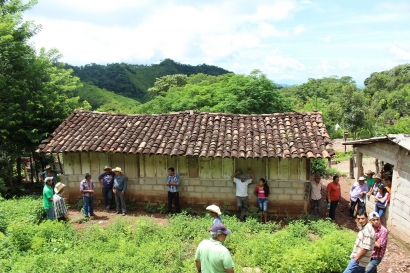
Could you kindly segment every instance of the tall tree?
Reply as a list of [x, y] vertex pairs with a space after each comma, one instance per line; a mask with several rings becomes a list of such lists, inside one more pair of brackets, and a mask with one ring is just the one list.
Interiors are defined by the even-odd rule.
[[72, 98], [72, 91], [80, 85], [79, 79], [70, 75], [72, 71], [64, 69], [63, 65], [58, 62], [60, 55], [56, 49], [48, 51], [42, 49], [38, 56], [28, 41], [41, 28], [30, 21], [23, 21], [22, 13], [33, 6], [37, 1], [29, 1], [26, 5], [19, 0], [4, 1], [0, 1], [0, 95], [2, 99], [0, 103], [0, 149], [8, 154], [11, 161], [23, 153], [31, 153], [42, 139], [46, 138], [74, 108], [79, 107], [78, 98]]

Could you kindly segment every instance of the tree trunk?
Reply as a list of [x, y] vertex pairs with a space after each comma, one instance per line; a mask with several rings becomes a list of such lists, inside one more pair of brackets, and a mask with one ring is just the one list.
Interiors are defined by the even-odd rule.
[[34, 183], [34, 172], [33, 163], [32, 159], [33, 159], [30, 155], [30, 173], [31, 183]]
[[19, 157], [21, 156], [17, 157], [17, 184], [20, 184], [22, 182], [21, 171], [21, 157]]
[[379, 168], [379, 163], [378, 159], [375, 159], [376, 174], [379, 174], [380, 169]]
[[[34, 170], [35, 172], [36, 182], [40, 181], [39, 180], [39, 176], [37, 168], [37, 164], [35, 164]], [[35, 157], [34, 151], [32, 151], [32, 155], [33, 159], [35, 158], [34, 155]]]
[[8, 161], [7, 168], [8, 174], [9, 184], [12, 190], [13, 188], [14, 190], [13, 179], [13, 159], [11, 159]]

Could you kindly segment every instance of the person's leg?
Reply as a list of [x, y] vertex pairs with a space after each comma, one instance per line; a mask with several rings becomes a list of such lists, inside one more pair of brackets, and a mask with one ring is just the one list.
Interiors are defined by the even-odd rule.
[[329, 216], [334, 222], [335, 220], [335, 215], [336, 209], [338, 202], [339, 201], [331, 201], [331, 203], [329, 211]]
[[267, 223], [267, 211], [268, 203], [268, 199], [266, 198], [265, 200], [264, 198], [263, 207], [264, 223]]
[[116, 206], [116, 210], [117, 214], [121, 213], [121, 203], [120, 199], [119, 192], [120, 191], [116, 190], [115, 195]]
[[239, 217], [242, 222], [241, 214], [242, 210], [242, 202], [241, 197], [238, 196], [236, 197], [237, 201], [237, 205], [239, 213]]
[[89, 210], [90, 216], [94, 216], [93, 205], [93, 197], [90, 197], [89, 200]]
[[84, 196], [83, 199], [83, 203], [84, 203], [83, 207], [84, 213], [84, 217], [88, 218], [89, 217], [88, 213], [89, 215], [89, 210], [88, 212], [89, 206], [89, 197]]
[[367, 266], [365, 270], [365, 273], [377, 273], [377, 266], [380, 264], [381, 260], [382, 259], [376, 258], [372, 258], [368, 265]]
[[106, 209], [107, 210], [108, 210], [107, 205], [108, 207], [108, 196], [107, 198], [108, 193], [108, 189], [104, 187], [102, 187], [101, 191], [102, 189], [102, 192], [104, 205]]
[[55, 213], [54, 208], [49, 208], [51, 209], [46, 209], [47, 219], [47, 220], [51, 221], [55, 219]]
[[314, 209], [315, 203], [313, 199], [311, 200], [310, 201], [310, 214], [313, 215], [314, 213]]
[[122, 213], [125, 214], [126, 214], [126, 202], [125, 193], [123, 196], [122, 193], [119, 194], [121, 205]]
[[172, 192], [168, 192], [168, 213], [172, 213], [172, 206], [173, 200], [173, 196]]
[[375, 211], [378, 211], [379, 217], [381, 219], [385, 211], [385, 208], [377, 208], [379, 209]]
[[359, 199], [356, 200], [356, 201], [350, 200], [351, 205], [350, 206], [349, 213], [350, 219], [353, 219], [354, 217], [355, 208], [357, 204], [357, 202]]
[[108, 211], [111, 207], [112, 209], [112, 202], [113, 196], [112, 189], [107, 189], [107, 205], [106, 207]]
[[318, 200], [314, 200], [315, 213], [319, 218], [320, 216], [320, 201], [321, 201], [319, 198]]
[[359, 266], [359, 262], [354, 260], [355, 259], [351, 259], [347, 267], [343, 273], [364, 273], [365, 271], [365, 267], [363, 267]]
[[176, 213], [180, 213], [181, 212], [180, 208], [179, 197], [179, 192], [176, 192], [174, 198], [174, 203], [176, 211]]

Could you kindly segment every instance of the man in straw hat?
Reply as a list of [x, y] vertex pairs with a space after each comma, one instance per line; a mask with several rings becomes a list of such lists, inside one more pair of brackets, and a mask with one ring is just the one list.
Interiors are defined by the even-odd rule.
[[349, 212], [350, 219], [353, 219], [356, 206], [357, 206], [357, 210], [361, 209], [365, 210], [365, 196], [368, 191], [368, 187], [363, 176], [362, 176], [360, 177], [359, 177], [358, 181], [353, 184], [350, 189], [350, 198], [351, 204]]
[[379, 186], [382, 184], [382, 179], [381, 175], [378, 174], [374, 177], [375, 181], [375, 182], [371, 188], [369, 188], [369, 190], [367, 194], [367, 196], [369, 196], [373, 194], [374, 195], [376, 195], [378, 191]]
[[211, 239], [206, 239], [201, 242], [198, 246], [196, 251], [195, 258], [196, 267], [198, 272], [219, 272], [234, 273], [234, 264], [231, 256], [229, 251], [223, 244], [227, 237], [227, 235], [231, 234], [231, 231], [226, 228], [222, 223], [217, 223], [212, 226], [210, 233], [211, 233]]
[[[213, 217], [212, 226], [217, 223], [223, 223], [223, 221], [221, 217], [219, 216], [222, 214], [220, 208], [217, 206], [213, 204], [206, 208], [207, 211], [209, 211], [210, 216]], [[208, 231], [209, 233], [211, 229], [209, 229]]]
[[104, 173], [103, 173], [98, 177], [102, 191], [103, 198], [105, 207], [107, 212], [108, 212], [111, 206], [112, 206], [113, 188], [115, 174], [110, 166], [105, 166], [104, 169]]
[[374, 171], [368, 170], [365, 175], [366, 181], [367, 184], [369, 189], [371, 189], [375, 183], [375, 178], [372, 176], [376, 173], [372, 172]]
[[113, 193], [115, 194], [116, 206], [116, 214], [120, 214], [122, 211], [122, 216], [126, 216], [126, 208], [125, 193], [127, 189], [127, 180], [126, 175], [122, 174], [122, 170], [119, 166], [112, 170], [115, 174], [114, 178]]
[[55, 186], [54, 191], [55, 193], [53, 197], [53, 203], [54, 207], [55, 215], [58, 221], [68, 221], [69, 219], [68, 215], [68, 211], [64, 200], [62, 196], [62, 194], [66, 185], [62, 183], [58, 182]]
[[44, 181], [45, 183], [43, 190], [43, 200], [44, 208], [46, 211], [47, 215], [47, 219], [50, 221], [55, 219], [55, 214], [53, 204], [53, 188], [52, 190], [53, 177], [46, 177]]
[[44, 182], [47, 177], [52, 177], [53, 179], [51, 186], [54, 187], [56, 184], [58, 180], [57, 179], [57, 174], [63, 174], [63, 172], [59, 170], [53, 170], [51, 166], [49, 165], [48, 164], [45, 168], [45, 171], [40, 173], [40, 176], [43, 178]]

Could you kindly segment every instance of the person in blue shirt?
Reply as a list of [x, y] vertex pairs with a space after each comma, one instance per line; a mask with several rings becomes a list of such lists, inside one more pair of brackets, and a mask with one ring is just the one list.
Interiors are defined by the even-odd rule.
[[[221, 217], [219, 216], [222, 214], [220, 208], [217, 206], [213, 204], [209, 206], [205, 209], [210, 212], [209, 213], [210, 215], [213, 219], [211, 227], [217, 223], [222, 223], [223, 225], [223, 221]], [[210, 230], [209, 228], [208, 233]]]
[[98, 177], [102, 191], [104, 203], [107, 213], [111, 207], [112, 209], [113, 191], [113, 186], [114, 182], [115, 174], [109, 166], [105, 166], [104, 171], [104, 173], [103, 173]]
[[175, 173], [175, 169], [173, 167], [169, 167], [171, 168], [168, 168], [168, 175], [166, 179], [166, 184], [168, 187], [168, 213], [172, 213], [172, 203], [174, 203], [175, 207], [176, 213], [181, 213], [180, 209], [179, 196], [178, 187], [180, 182], [180, 178], [178, 174]]
[[53, 170], [51, 166], [49, 165], [47, 165], [44, 172], [41, 172], [40, 175], [43, 179], [44, 182], [47, 177], [51, 177], [53, 178], [52, 183], [52, 189], [56, 185], [58, 181], [57, 176], [57, 174], [63, 174], [63, 171], [59, 170]]
[[116, 168], [112, 170], [115, 174], [114, 181], [113, 189], [113, 193], [115, 194], [116, 205], [116, 210], [117, 210], [116, 214], [120, 214], [122, 210], [122, 215], [125, 216], [126, 212], [126, 208], [125, 195], [127, 188], [127, 180], [126, 176], [122, 173], [122, 171], [120, 167], [116, 167]]

